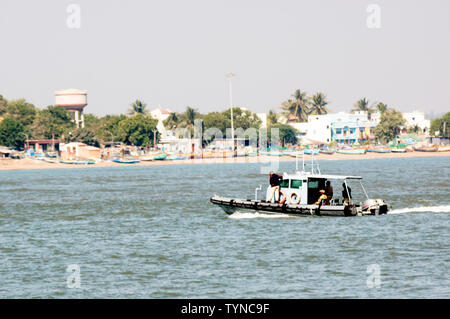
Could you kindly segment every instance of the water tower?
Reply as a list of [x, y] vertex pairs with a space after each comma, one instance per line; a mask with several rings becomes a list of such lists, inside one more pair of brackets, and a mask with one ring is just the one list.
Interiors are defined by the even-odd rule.
[[68, 111], [74, 113], [74, 121], [77, 128], [84, 127], [84, 119], [83, 110], [87, 103], [87, 91], [83, 90], [71, 89], [56, 91], [55, 94], [55, 105], [64, 107]]

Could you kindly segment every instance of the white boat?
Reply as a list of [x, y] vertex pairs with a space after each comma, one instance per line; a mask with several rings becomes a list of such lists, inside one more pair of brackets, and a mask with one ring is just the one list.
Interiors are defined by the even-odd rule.
[[[388, 207], [386, 203], [383, 199], [370, 199], [365, 190], [363, 185], [361, 176], [341, 175], [322, 175], [317, 164], [312, 164], [310, 171], [305, 171], [305, 165], [303, 162], [303, 169], [292, 174], [284, 173], [282, 176], [282, 181], [280, 185], [280, 199], [276, 202], [269, 202], [270, 190], [270, 184], [267, 188], [265, 200], [259, 200], [257, 194], [258, 189], [262, 189], [261, 186], [255, 190], [255, 199], [246, 199], [232, 198], [214, 195], [210, 198], [210, 202], [220, 207], [228, 214], [232, 214], [236, 212], [253, 212], [285, 214], [291, 215], [346, 216], [379, 215], [388, 213]], [[363, 202], [357, 203], [353, 202], [351, 195], [347, 202], [342, 198], [333, 198], [328, 202], [323, 202], [319, 205], [315, 204], [321, 195], [320, 191], [325, 189], [326, 181], [330, 181], [335, 186], [343, 184], [347, 193], [351, 193], [351, 189], [348, 185], [349, 181], [356, 182], [360, 184], [366, 198]]]

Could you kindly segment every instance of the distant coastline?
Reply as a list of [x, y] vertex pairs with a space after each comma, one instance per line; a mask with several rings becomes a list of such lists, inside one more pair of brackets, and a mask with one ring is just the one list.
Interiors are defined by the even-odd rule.
[[[272, 156], [261, 156], [257, 157], [245, 157], [227, 158], [223, 159], [219, 158], [212, 158], [185, 160], [171, 160], [143, 162], [132, 164], [123, 164], [111, 162], [102, 162], [91, 165], [81, 165], [58, 163], [52, 163], [31, 159], [6, 159], [0, 160], [0, 171], [15, 170], [63, 169], [111, 167], [138, 167], [153, 166], [176, 165], [203, 164], [249, 163], [267, 163], [277, 159], [284, 162], [295, 161], [295, 158], [288, 156], [282, 156], [277, 158]], [[367, 153], [363, 155], [358, 155], [336, 154], [331, 155], [321, 154], [314, 156], [314, 160], [355, 160], [376, 159], [399, 158], [412, 158], [435, 157], [450, 157], [450, 152], [409, 152], [405, 153]], [[305, 159], [311, 159], [311, 156], [305, 154]], [[301, 155], [298, 160], [302, 160]]]

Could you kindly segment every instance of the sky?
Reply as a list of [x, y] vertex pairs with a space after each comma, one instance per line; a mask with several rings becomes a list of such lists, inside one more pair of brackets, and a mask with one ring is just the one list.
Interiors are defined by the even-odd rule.
[[[152, 109], [158, 106], [180, 112], [190, 105], [203, 113], [224, 110], [229, 104], [228, 81], [224, 74], [231, 71], [237, 75], [233, 80], [233, 104], [256, 112], [279, 111], [279, 105], [290, 97], [297, 88], [312, 94], [323, 91], [327, 96], [331, 112], [349, 111], [359, 98], [366, 97], [372, 102], [381, 101], [403, 112], [417, 110], [438, 114], [450, 111], [450, 0], [339, 0], [271, 0], [166, 0], [162, 1], [118, 0], [0, 0], [0, 94], [9, 99], [24, 98], [41, 108], [54, 104], [54, 91], [69, 88], [88, 90], [88, 105], [84, 112], [100, 115], [125, 113], [134, 100], [141, 99]], [[368, 10], [370, 4], [378, 4], [379, 12]], [[71, 4], [78, 5], [74, 12]]]

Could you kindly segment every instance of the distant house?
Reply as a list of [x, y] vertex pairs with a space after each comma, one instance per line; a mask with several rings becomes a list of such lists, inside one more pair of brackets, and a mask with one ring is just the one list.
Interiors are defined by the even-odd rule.
[[0, 159], [2, 159], [10, 157], [10, 156], [12, 152], [13, 151], [8, 148], [3, 146], [0, 146]]
[[60, 144], [61, 159], [65, 160], [72, 159], [78, 159], [93, 160], [101, 158], [101, 151], [99, 148], [87, 145], [87, 144], [76, 142], [65, 144]]
[[378, 124], [377, 121], [371, 120], [369, 121], [367, 113], [363, 112], [351, 113], [347, 113], [342, 112], [338, 113], [330, 114], [331, 120], [331, 140], [335, 141], [339, 143], [348, 144], [352, 144], [358, 142], [362, 142], [375, 139], [373, 135], [373, 130], [376, 126]]
[[407, 123], [405, 127], [403, 127], [401, 131], [402, 133], [406, 133], [408, 128], [416, 126], [420, 128], [420, 132], [418, 133], [422, 133], [426, 134], [429, 133], [430, 125], [430, 120], [426, 119], [425, 120], [425, 115], [424, 111], [415, 111], [411, 112], [407, 112], [403, 113], [402, 114]]
[[150, 112], [151, 116], [156, 119], [158, 120], [157, 127], [158, 132], [160, 133], [161, 137], [165, 137], [169, 135], [165, 128], [163, 123], [169, 116], [172, 112], [171, 110], [167, 109], [162, 109], [160, 105], [158, 107]]
[[60, 143], [60, 141], [58, 140], [26, 140], [25, 142], [25, 146], [26, 150], [34, 150], [35, 153], [43, 153], [49, 151], [58, 151]]

